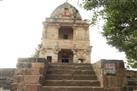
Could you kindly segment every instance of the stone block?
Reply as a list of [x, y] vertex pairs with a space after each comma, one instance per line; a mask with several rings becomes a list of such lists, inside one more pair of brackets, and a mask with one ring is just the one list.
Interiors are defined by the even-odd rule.
[[44, 68], [44, 63], [32, 63], [32, 68]]
[[44, 58], [36, 58], [32, 57], [30, 58], [18, 58], [18, 62], [42, 62], [42, 63], [47, 60]]
[[40, 69], [33, 69], [35, 68], [31, 69], [30, 70], [31, 75], [39, 75], [40, 73]]
[[23, 75], [22, 69], [16, 69], [15, 74], [16, 75]]
[[38, 90], [40, 86], [39, 84], [26, 84], [25, 87], [25, 91], [38, 91]]
[[31, 68], [30, 71], [31, 71], [31, 75], [36, 75], [43, 74], [43, 68], [35, 69], [36, 68]]
[[15, 80], [17, 83], [25, 81], [24, 80], [24, 76], [22, 75], [17, 75], [15, 78]]
[[24, 78], [24, 83], [27, 84], [35, 84], [39, 83], [39, 81], [40, 75], [25, 75]]
[[36, 69], [37, 68], [26, 69], [22, 68], [24, 69], [17, 69], [15, 74], [18, 75], [38, 75], [43, 73], [43, 69], [42, 68]]
[[31, 68], [32, 66], [30, 62], [18, 62], [16, 66], [17, 66], [18, 70], [20, 68]]
[[17, 83], [12, 83], [11, 86], [11, 91], [17, 91]]
[[105, 91], [122, 91], [122, 89], [120, 88], [115, 87], [113, 88], [106, 88]]

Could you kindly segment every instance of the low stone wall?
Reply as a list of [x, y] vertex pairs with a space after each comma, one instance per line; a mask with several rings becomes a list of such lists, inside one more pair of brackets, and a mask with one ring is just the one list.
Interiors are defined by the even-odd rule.
[[18, 58], [17, 68], [15, 72], [14, 81], [14, 83], [12, 85], [12, 91], [38, 91], [38, 89], [39, 89], [41, 85], [40, 82], [40, 78], [43, 78], [43, 74], [45, 74], [44, 72], [46, 68], [48, 65], [48, 64], [45, 58], [20, 58], [19, 60]]
[[124, 64], [122, 60], [105, 60], [103, 59], [99, 61], [94, 64], [93, 65], [95, 71], [101, 83], [101, 86], [107, 91], [122, 91], [122, 90], [126, 85], [127, 84], [126, 77], [126, 69], [124, 68]]
[[126, 74], [128, 83], [127, 86], [128, 84], [127, 89], [132, 89], [133, 91], [137, 91], [137, 71], [129, 70], [127, 70]]
[[128, 77], [133, 78], [137, 78], [137, 71], [129, 70], [127, 70], [126, 75]]
[[11, 91], [8, 89], [9, 90], [1, 88], [0, 88], [0, 91]]
[[[13, 77], [15, 70], [15, 68], [0, 68], [0, 88], [5, 89], [10, 89], [11, 87], [11, 82], [13, 81]], [[1, 90], [0, 89], [0, 91], [1, 91]]]
[[94, 70], [95, 71], [97, 76], [101, 83], [101, 87], [103, 87], [103, 80], [102, 79], [103, 75], [102, 71], [103, 72], [101, 64], [101, 61], [99, 61], [95, 63], [91, 66], [93, 66]]

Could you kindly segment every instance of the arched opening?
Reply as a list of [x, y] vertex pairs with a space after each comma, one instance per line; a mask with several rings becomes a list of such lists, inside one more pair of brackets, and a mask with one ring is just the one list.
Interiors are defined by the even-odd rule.
[[60, 27], [59, 32], [59, 39], [69, 39], [69, 40], [73, 39], [73, 28], [72, 27], [62, 26], [64, 27]]
[[62, 64], [68, 63], [72, 63], [73, 61], [73, 54], [72, 50], [68, 49], [62, 49], [58, 54], [58, 59], [59, 63], [64, 63]]

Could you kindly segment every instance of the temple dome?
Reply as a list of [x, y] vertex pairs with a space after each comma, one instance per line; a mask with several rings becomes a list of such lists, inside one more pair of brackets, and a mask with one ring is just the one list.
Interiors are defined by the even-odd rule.
[[81, 16], [79, 12], [75, 7], [70, 4], [66, 2], [56, 8], [53, 12], [50, 17], [53, 18], [64, 18], [77, 19], [81, 19]]

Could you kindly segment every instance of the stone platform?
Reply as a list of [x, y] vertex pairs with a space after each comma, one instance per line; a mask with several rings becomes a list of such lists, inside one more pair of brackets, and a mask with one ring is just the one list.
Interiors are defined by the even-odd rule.
[[[59, 91], [136, 91], [137, 87], [137, 72], [135, 71], [130, 71], [126, 69], [125, 70], [124, 64], [122, 60], [101, 60], [94, 64], [88, 64], [90, 63], [84, 64], [80, 63], [67, 64], [48, 63], [45, 58], [22, 58], [18, 60], [17, 67], [16, 69], [13, 69], [9, 72], [9, 70], [7, 71], [3, 71], [4, 69], [0, 71], [2, 74], [2, 72], [6, 74], [1, 76], [0, 75], [1, 78], [7, 75], [6, 73], [10, 73], [10, 75], [8, 75], [9, 82], [4, 84], [4, 86], [8, 86], [5, 84], [8, 84], [9, 88], [7, 89], [11, 89], [11, 91]], [[1, 82], [2, 82], [2, 78], [0, 81]]]

